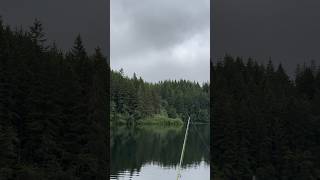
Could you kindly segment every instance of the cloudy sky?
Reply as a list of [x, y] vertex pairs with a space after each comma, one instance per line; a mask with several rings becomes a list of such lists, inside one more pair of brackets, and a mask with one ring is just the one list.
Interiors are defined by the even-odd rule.
[[74, 40], [77, 35], [81, 33], [86, 48], [89, 52], [93, 52], [94, 48], [98, 46], [106, 53], [107, 47], [107, 25], [108, 21], [107, 12], [107, 0], [29, 0], [0, 0], [0, 15], [5, 23], [11, 25], [12, 27], [21, 26], [26, 29], [32, 24], [35, 18], [39, 19], [43, 24], [48, 40], [51, 42], [55, 41], [58, 45], [58, 46], [64, 50], [70, 49], [73, 45]]
[[290, 74], [293, 74], [295, 68], [297, 63], [309, 62], [313, 59], [320, 65], [320, 53], [319, 49], [320, 37], [320, 10], [320, 0], [258, 0], [217, 0], [214, 1], [213, 18], [214, 25], [213, 32], [213, 48], [215, 60], [221, 58], [226, 53], [236, 56], [241, 56], [246, 57], [251, 56], [262, 62], [266, 62], [270, 57], [277, 63], [282, 63]]
[[111, 20], [110, 24], [111, 28], [110, 40], [111, 46], [111, 68], [117, 70], [123, 68], [126, 75], [131, 76], [135, 72], [145, 80], [151, 82], [168, 79], [184, 79], [193, 80], [201, 82], [209, 81], [210, 31], [209, 21], [210, 19], [210, 0], [111, 0]]

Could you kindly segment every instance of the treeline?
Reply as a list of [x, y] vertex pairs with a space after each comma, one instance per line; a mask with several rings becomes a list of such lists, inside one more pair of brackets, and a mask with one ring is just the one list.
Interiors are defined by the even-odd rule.
[[120, 121], [131, 124], [141, 119], [154, 116], [158, 114], [172, 118], [180, 118], [186, 121], [188, 113], [190, 115], [193, 121], [209, 121], [209, 84], [205, 82], [202, 86], [197, 83], [184, 80], [174, 81], [164, 81], [157, 83], [149, 83], [144, 81], [141, 77], [138, 79], [135, 73], [132, 78], [125, 76], [122, 69], [119, 71], [111, 71], [111, 121], [115, 122]]
[[107, 153], [106, 142], [108, 101], [107, 96], [108, 67], [106, 60], [98, 47], [93, 55], [87, 55], [79, 35], [76, 39], [74, 46], [69, 52], [64, 53], [53, 44], [48, 47], [41, 23], [36, 20], [28, 32], [20, 29], [14, 30], [0, 22], [0, 179], [7, 180], [19, 179], [27, 180], [44, 179], [53, 180], [85, 180], [89, 179], [102, 180], [107, 179]]
[[223, 61], [211, 65], [211, 75], [212, 95], [211, 99], [212, 133], [211, 143], [212, 147], [212, 174], [217, 179], [250, 179], [254, 177], [258, 180], [295, 180], [320, 179], [320, 70], [315, 64], [298, 66], [295, 77], [290, 79], [281, 65], [274, 67], [271, 61], [266, 65], [259, 64], [251, 58], [245, 61], [241, 58], [234, 58], [230, 56], [226, 56]]

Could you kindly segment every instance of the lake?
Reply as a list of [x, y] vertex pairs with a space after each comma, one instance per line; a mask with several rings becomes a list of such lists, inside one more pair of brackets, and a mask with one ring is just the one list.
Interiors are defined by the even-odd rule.
[[[111, 129], [110, 141], [111, 155], [110, 171], [111, 175], [110, 180], [176, 180], [177, 174], [177, 168], [179, 163], [182, 146], [186, 127], [146, 126], [135, 127], [119, 126], [113, 126]], [[209, 156], [210, 132], [209, 125], [196, 125], [190, 124], [188, 138], [186, 146], [184, 159], [181, 172], [181, 180], [210, 180], [210, 160]]]

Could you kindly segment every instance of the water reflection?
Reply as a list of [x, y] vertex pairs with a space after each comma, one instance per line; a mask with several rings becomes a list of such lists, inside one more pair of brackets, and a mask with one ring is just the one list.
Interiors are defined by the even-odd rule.
[[[120, 126], [111, 128], [111, 165], [110, 169], [111, 173], [111, 179], [147, 179], [151, 177], [156, 180], [157, 173], [162, 174], [162, 179], [169, 179], [163, 176], [164, 172], [170, 179], [176, 176], [176, 170], [179, 160], [185, 131], [185, 127], [163, 127], [155, 126], [133, 127]], [[187, 176], [195, 176], [195, 174], [202, 174], [201, 177], [209, 177], [200, 179], [209, 179], [210, 170], [209, 165], [209, 138], [210, 134], [208, 125], [191, 125], [188, 138], [183, 165], [182, 175], [190, 174]]]

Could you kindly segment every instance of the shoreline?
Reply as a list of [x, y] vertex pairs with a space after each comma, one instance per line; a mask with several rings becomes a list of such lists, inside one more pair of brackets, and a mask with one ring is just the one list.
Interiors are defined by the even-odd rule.
[[159, 114], [137, 120], [134, 122], [133, 123], [123, 119], [120, 119], [116, 121], [110, 121], [110, 125], [128, 125], [149, 126], [157, 125], [162, 126], [182, 126], [186, 123], [180, 118], [171, 118], [161, 115], [157, 115]]

